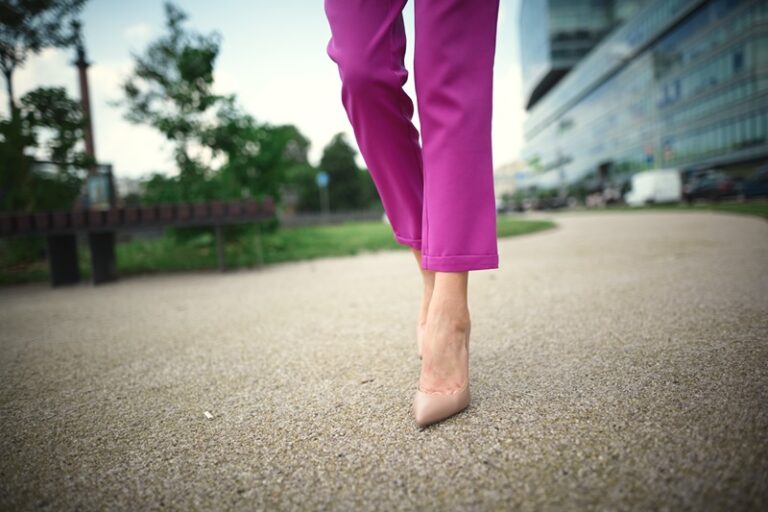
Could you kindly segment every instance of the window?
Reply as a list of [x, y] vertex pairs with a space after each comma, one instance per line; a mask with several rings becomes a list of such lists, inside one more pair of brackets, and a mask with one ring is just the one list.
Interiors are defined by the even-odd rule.
[[742, 48], [738, 48], [732, 55], [733, 69], [734, 74], [741, 72], [744, 68], [744, 54]]

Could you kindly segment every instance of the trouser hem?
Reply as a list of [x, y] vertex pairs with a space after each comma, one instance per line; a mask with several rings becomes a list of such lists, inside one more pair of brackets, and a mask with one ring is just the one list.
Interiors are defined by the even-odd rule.
[[498, 254], [482, 255], [464, 255], [442, 256], [433, 256], [422, 254], [422, 268], [427, 270], [451, 272], [452, 271], [456, 272], [473, 270], [496, 269], [499, 267], [499, 258]]
[[421, 251], [422, 243], [421, 239], [413, 239], [407, 238], [394, 234], [395, 240], [400, 244], [408, 246]]

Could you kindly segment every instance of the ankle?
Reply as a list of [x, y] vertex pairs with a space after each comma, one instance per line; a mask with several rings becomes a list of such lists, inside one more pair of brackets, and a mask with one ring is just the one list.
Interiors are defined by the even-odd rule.
[[451, 328], [452, 330], [467, 331], [470, 327], [471, 321], [469, 309], [466, 303], [459, 301], [433, 300], [429, 309], [426, 320]]

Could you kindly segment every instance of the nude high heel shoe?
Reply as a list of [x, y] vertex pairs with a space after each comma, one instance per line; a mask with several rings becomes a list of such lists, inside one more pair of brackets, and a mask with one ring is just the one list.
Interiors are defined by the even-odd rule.
[[[469, 386], [469, 375], [467, 371], [467, 380], [460, 390], [451, 393], [427, 392], [421, 390], [418, 385], [415, 394], [411, 411], [418, 426], [425, 427], [454, 415], [463, 410], [469, 405], [471, 397]], [[465, 343], [468, 358], [469, 356], [469, 330], [468, 328]]]

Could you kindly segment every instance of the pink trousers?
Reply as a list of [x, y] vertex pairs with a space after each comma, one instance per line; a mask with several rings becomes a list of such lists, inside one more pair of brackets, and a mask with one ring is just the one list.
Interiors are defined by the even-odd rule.
[[414, 0], [414, 82], [417, 98], [422, 140], [419, 145], [419, 132], [412, 122], [415, 106], [403, 87], [409, 75], [404, 63], [406, 36], [402, 12], [408, 0], [323, 0], [332, 35], [326, 47], [328, 56], [337, 64], [341, 80], [341, 101], [350, 121], [362, 156], [367, 165], [398, 243], [421, 250], [423, 269], [452, 272], [498, 268], [498, 259], [491, 134], [492, 114], [492, 88], [499, 0]]

